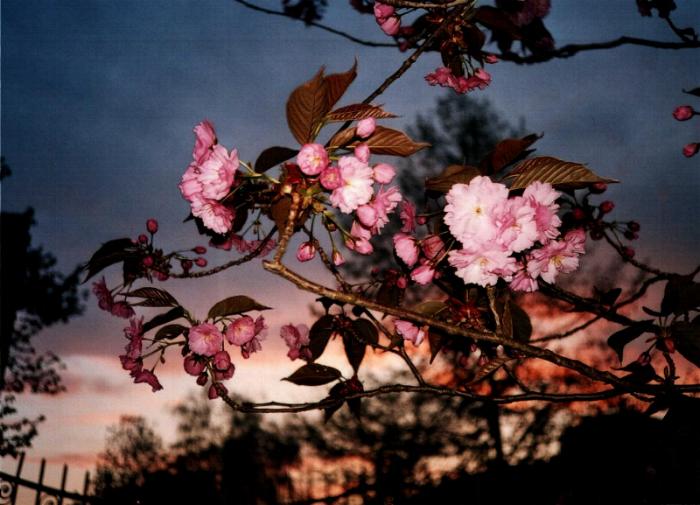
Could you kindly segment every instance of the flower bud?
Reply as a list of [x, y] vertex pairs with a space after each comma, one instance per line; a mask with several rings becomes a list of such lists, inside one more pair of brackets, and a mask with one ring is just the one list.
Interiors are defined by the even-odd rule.
[[[205, 361], [198, 359], [194, 354], [190, 354], [184, 358], [184, 368], [187, 373], [194, 376], [200, 376], [205, 369], [206, 365]], [[205, 381], [206, 383], [206, 375], [204, 375]]]
[[614, 202], [610, 201], [605, 201], [600, 204], [599, 208], [602, 214], [607, 214], [611, 212], [614, 208], [615, 207]]
[[356, 135], [359, 137], [364, 139], [367, 138], [373, 134], [376, 128], [376, 120], [373, 118], [366, 118], [358, 122], [356, 129]]
[[378, 217], [376, 209], [371, 205], [362, 205], [356, 209], [356, 214], [358, 219], [362, 225], [368, 228], [375, 226]]
[[194, 262], [197, 266], [202, 267], [206, 267], [208, 263], [206, 259], [202, 257], [197, 257]]
[[149, 239], [148, 238], [145, 234], [140, 234], [138, 237], [138, 242], [144, 244], [148, 243]]
[[370, 150], [368, 144], [363, 142], [357, 145], [354, 150], [354, 156], [359, 160], [364, 163], [368, 163], [370, 156]]
[[208, 381], [208, 377], [206, 373], [203, 373], [199, 375], [196, 381], [197, 384], [201, 386], [202, 386], [206, 385]]
[[576, 208], [573, 208], [571, 213], [574, 220], [577, 221], [581, 221], [585, 220], [586, 216], [586, 213], [583, 208], [579, 207], [574, 207]]
[[688, 158], [694, 156], [700, 149], [700, 143], [688, 143], [683, 149], [683, 155]]
[[144, 267], [148, 268], [152, 267], [154, 263], [154, 259], [151, 255], [147, 256], [142, 259], [142, 263]]
[[425, 264], [418, 267], [411, 272], [411, 278], [417, 283], [423, 285], [430, 283], [434, 279], [435, 271], [429, 264]]
[[401, 26], [401, 19], [395, 16], [391, 16], [384, 21], [380, 25], [381, 30], [386, 34], [390, 36], [397, 35]]
[[607, 184], [604, 182], [596, 182], [590, 186], [590, 192], [594, 194], [600, 194], [606, 191], [607, 189]]
[[332, 261], [335, 266], [340, 266], [344, 264], [345, 260], [342, 254], [337, 250], [333, 250], [332, 257]]
[[624, 247], [622, 250], [622, 255], [627, 259], [632, 259], [635, 255], [635, 251], [633, 248], [629, 247]]
[[146, 225], [147, 230], [152, 234], [155, 234], [158, 230], [158, 224], [157, 220], [153, 219], [148, 219]]
[[687, 105], [682, 105], [684, 106], [679, 106], [674, 110], [673, 115], [676, 120], [680, 121], [684, 121], [688, 120], [693, 116], [695, 112], [692, 107]]
[[393, 179], [396, 173], [395, 169], [390, 165], [386, 163], [380, 163], [374, 167], [373, 172], [373, 177], [376, 182], [380, 184], [389, 184]]
[[197, 246], [192, 249], [192, 251], [195, 253], [201, 255], [201, 254], [205, 254], [207, 251], [206, 247], [202, 246]]
[[309, 261], [315, 257], [316, 251], [314, 244], [309, 241], [301, 244], [298, 249], [296, 255], [298, 261], [303, 262]]
[[635, 232], [639, 232], [641, 227], [639, 223], [635, 221], [631, 221], [627, 223], [627, 227], [629, 231]]

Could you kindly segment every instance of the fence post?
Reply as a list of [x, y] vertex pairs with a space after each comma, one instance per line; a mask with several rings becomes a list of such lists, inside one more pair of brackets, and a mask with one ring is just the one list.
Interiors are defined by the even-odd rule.
[[[16, 474], [17, 479], [19, 479], [22, 471], [25, 455], [23, 451], [20, 455], [19, 460], [17, 465]], [[15, 505], [18, 488], [18, 484], [15, 484], [12, 489], [10, 501], [11, 505]]]
[[43, 457], [41, 460], [39, 472], [39, 476], [37, 484], [38, 484], [35, 501], [35, 505], [41, 505], [41, 493], [42, 491], [46, 460]]
[[65, 487], [67, 478], [68, 468], [67, 464], [64, 464], [62, 473], [60, 490], [61, 492], [58, 499], [58, 505], [62, 505], [63, 503], [63, 494], [65, 490]]

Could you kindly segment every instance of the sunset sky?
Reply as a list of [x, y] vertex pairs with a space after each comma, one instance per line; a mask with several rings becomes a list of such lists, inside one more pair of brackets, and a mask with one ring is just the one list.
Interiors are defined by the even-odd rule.
[[[116, 237], [137, 237], [149, 217], [159, 219], [158, 245], [167, 250], [204, 244], [192, 223], [181, 223], [189, 211], [176, 186], [190, 159], [193, 140], [192, 127], [206, 117], [214, 123], [223, 146], [237, 148], [242, 159], [253, 160], [268, 145], [296, 146], [283, 118], [287, 94], [325, 64], [330, 72], [347, 70], [357, 57], [360, 72], [344, 103], [362, 100], [401, 64], [403, 55], [394, 49], [363, 47], [295, 21], [253, 12], [227, 0], [146, 0], [97, 1], [3, 0], [2, 7], [2, 153], [14, 173], [2, 187], [2, 210], [21, 211], [31, 205], [37, 211], [32, 243], [53, 252], [64, 272], [85, 261], [101, 243]], [[494, 83], [478, 95], [489, 99], [504, 117], [517, 124], [522, 118], [528, 131], [545, 135], [536, 145], [538, 153], [586, 163], [598, 173], [623, 181], [607, 194], [617, 204], [613, 218], [638, 220], [643, 227], [637, 255], [667, 269], [684, 272], [700, 259], [697, 197], [700, 193], [700, 158], [685, 159], [680, 151], [687, 142], [700, 141], [699, 121], [679, 123], [670, 114], [676, 106], [687, 103], [700, 109], [700, 101], [680, 91], [700, 86], [697, 51], [667, 51], [627, 46], [616, 50], [580, 54], [570, 59], [525, 67], [503, 62], [489, 67]], [[123, 348], [122, 322], [100, 311], [91, 296], [84, 315], [65, 325], [52, 326], [36, 337], [37, 347], [57, 352], [67, 365], [64, 379], [69, 392], [53, 398], [23, 396], [19, 403], [24, 414], [47, 414], [29, 457], [47, 457], [56, 468], [65, 461], [77, 470], [93, 467], [94, 455], [102, 449], [106, 430], [122, 414], [143, 414], [156, 424], [168, 441], [175, 431], [168, 410], [196, 388], [175, 355], [160, 375], [164, 390], [154, 394], [145, 385], [133, 385], [116, 358]], [[245, 362], [238, 357], [236, 374], [228, 389], [259, 399], [301, 398], [305, 391], [278, 381], [297, 367], [287, 359], [278, 335], [280, 324], [307, 322], [311, 297], [268, 275], [255, 263], [202, 282], [168, 282], [166, 287], [198, 315], [223, 297], [242, 293], [277, 309], [266, 314], [271, 329], [263, 351]], [[558, 44], [610, 40], [624, 34], [661, 40], [674, 40], [662, 20], [638, 16], [634, 0], [600, 1], [556, 0], [546, 23]], [[440, 65], [437, 54], [427, 54], [377, 101], [400, 116], [391, 126], [408, 126], [419, 112], [427, 113], [443, 90], [425, 85], [424, 76]], [[385, 41], [372, 17], [355, 14], [345, 2], [332, 2], [323, 22], [371, 40]], [[681, 0], [674, 17], [679, 25], [700, 27], [700, 3]], [[312, 264], [300, 270], [320, 280], [326, 277]], [[227, 254], [209, 254], [212, 265], [226, 260]], [[2, 460], [2, 469], [14, 470], [14, 462]], [[277, 9], [278, 1], [258, 2]]]

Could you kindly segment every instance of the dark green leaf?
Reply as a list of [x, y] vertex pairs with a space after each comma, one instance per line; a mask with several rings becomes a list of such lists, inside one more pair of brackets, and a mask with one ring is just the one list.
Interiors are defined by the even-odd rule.
[[318, 359], [323, 353], [328, 343], [331, 336], [335, 330], [335, 322], [336, 316], [328, 315], [324, 315], [313, 324], [309, 332], [309, 348], [311, 352], [312, 360]]
[[180, 305], [179, 304], [176, 299], [167, 291], [153, 287], [144, 287], [132, 291], [126, 294], [127, 297], [145, 298], [145, 300], [132, 305], [139, 306], [157, 307], [174, 306]]
[[522, 342], [527, 342], [530, 340], [532, 333], [532, 325], [529, 316], [526, 311], [513, 302], [511, 301], [509, 304], [512, 328], [512, 338], [517, 341]]
[[314, 363], [309, 363], [296, 370], [292, 375], [286, 378], [282, 379], [298, 385], [313, 386], [323, 385], [336, 380], [341, 377], [340, 371], [334, 368]]
[[336, 384], [330, 389], [328, 399], [337, 399], [337, 402], [330, 406], [331, 407], [324, 408], [324, 423], [328, 422], [336, 411], [340, 409], [344, 403], [342, 399], [344, 395], [346, 389], [346, 385], [342, 382]]
[[177, 324], [173, 324], [164, 326], [157, 331], [154, 339], [157, 340], [167, 339], [168, 340], [173, 339], [184, 333], [187, 329], [187, 327], [182, 325]]
[[647, 332], [653, 331], [653, 325], [651, 324], [652, 320], [646, 320], [625, 328], [613, 334], [608, 338], [607, 343], [616, 353], [620, 362], [622, 362], [624, 349], [625, 346], [643, 334]]
[[122, 238], [109, 241], [103, 244], [92, 256], [83, 269], [86, 273], [85, 282], [108, 266], [123, 261], [136, 253], [137, 249], [131, 239], [127, 238]]
[[143, 329], [144, 333], [156, 327], [183, 317], [185, 312], [182, 307], [179, 306], [172, 309], [165, 313], [154, 316], [151, 320], [148, 321], [143, 324]]
[[266, 149], [259, 155], [255, 163], [254, 168], [255, 172], [259, 173], [263, 173], [269, 169], [278, 165], [279, 164], [288, 160], [296, 155], [299, 151], [286, 147], [275, 146]]
[[249, 297], [241, 295], [237, 295], [225, 299], [217, 303], [209, 310], [208, 319], [212, 319], [218, 317], [224, 317], [232, 315], [242, 314], [246, 312], [257, 310], [257, 311], [268, 310], [271, 308], [261, 304]]

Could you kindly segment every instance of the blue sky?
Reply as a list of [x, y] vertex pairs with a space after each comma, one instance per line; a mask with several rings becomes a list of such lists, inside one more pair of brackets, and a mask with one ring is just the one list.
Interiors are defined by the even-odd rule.
[[[176, 188], [192, 154], [192, 126], [206, 117], [216, 125], [221, 142], [250, 161], [267, 145], [294, 145], [282, 112], [289, 92], [325, 64], [330, 71], [343, 71], [359, 60], [359, 77], [344, 102], [360, 101], [400, 65], [403, 55], [395, 50], [362, 47], [294, 21], [250, 11], [229, 0], [183, 0], [3, 0], [2, 9], [2, 151], [14, 174], [2, 183], [3, 210], [37, 209], [33, 242], [53, 251], [64, 271], [87, 259], [99, 244], [114, 237], [139, 235], [148, 217], [161, 221], [160, 244], [167, 248], [202, 244], [192, 223], [181, 224], [189, 209]], [[482, 93], [512, 123], [524, 118], [527, 130], [545, 135], [537, 144], [538, 153], [586, 163], [598, 173], [624, 181], [608, 193], [617, 203], [614, 217], [642, 222], [642, 239], [637, 246], [641, 258], [652, 258], [665, 268], [685, 270], [700, 259], [697, 197], [700, 193], [700, 158], [686, 160], [680, 153], [684, 143], [700, 140], [699, 120], [678, 124], [670, 114], [677, 105], [688, 103], [700, 108], [700, 101], [680, 92], [700, 85], [697, 51], [663, 51], [635, 46], [615, 50], [582, 54], [566, 60], [525, 67], [503, 62], [490, 67], [494, 83]], [[673, 38], [662, 20], [639, 17], [633, 0], [596, 1], [556, 0], [546, 23], [559, 44], [613, 39], [622, 34], [666, 40]], [[201, 311], [228, 294], [250, 294], [270, 306], [280, 299], [297, 301], [276, 323], [292, 312], [304, 314], [310, 298], [264, 275], [256, 266], [199, 285], [175, 283], [172, 290]], [[42, 334], [38, 345], [54, 348], [64, 355], [115, 355], [122, 350], [121, 323], [99, 312], [91, 298], [86, 315], [67, 326], [52, 328]], [[440, 64], [437, 54], [428, 54], [377, 101], [401, 117], [393, 125], [408, 125], [418, 112], [426, 112], [444, 91], [426, 86], [422, 77]], [[345, 2], [333, 1], [323, 22], [372, 40], [386, 40], [370, 16], [358, 16]], [[677, 24], [700, 27], [700, 2], [678, 0]], [[259, 3], [276, 9], [280, 3], [271, 0]]]

